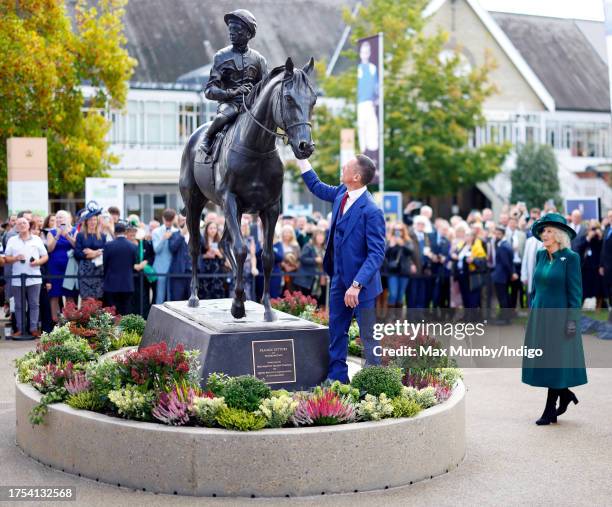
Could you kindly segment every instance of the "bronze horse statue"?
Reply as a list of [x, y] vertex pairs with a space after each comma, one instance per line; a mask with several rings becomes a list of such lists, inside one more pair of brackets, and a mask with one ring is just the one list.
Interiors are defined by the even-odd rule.
[[[279, 214], [284, 172], [284, 168], [275, 144], [278, 137], [285, 138], [298, 160], [308, 158], [314, 151], [310, 120], [317, 95], [308, 78], [314, 67], [313, 59], [302, 69], [295, 68], [290, 57], [284, 65], [273, 69], [243, 100], [243, 111], [236, 121], [227, 131], [218, 152], [217, 162], [204, 159], [198, 149], [209, 124], [202, 125], [190, 136], [182, 155], [179, 185], [185, 206], [192, 266], [191, 294], [187, 305], [195, 307], [199, 306], [197, 274], [198, 260], [201, 254], [200, 221], [203, 208], [210, 201], [220, 206], [224, 212], [226, 223], [221, 242], [221, 246], [230, 262], [235, 278], [235, 291], [231, 311], [233, 318], [245, 317], [245, 297], [243, 274], [247, 248], [241, 234], [241, 218], [243, 213], [260, 214], [263, 230], [263, 249], [262, 256], [264, 277], [263, 300], [266, 322], [276, 319], [270, 304], [270, 278], [274, 260], [273, 244], [275, 229]], [[279, 127], [285, 134], [276, 133]]]

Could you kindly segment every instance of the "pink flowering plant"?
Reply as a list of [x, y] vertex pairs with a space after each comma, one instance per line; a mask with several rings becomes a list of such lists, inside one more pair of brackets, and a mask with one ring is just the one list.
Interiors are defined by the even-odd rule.
[[326, 388], [317, 393], [312, 393], [299, 398], [298, 404], [292, 417], [292, 421], [297, 426], [320, 425], [333, 425], [355, 421], [355, 407], [348, 398], [342, 397], [333, 391]]
[[274, 309], [296, 316], [301, 316], [306, 310], [313, 312], [317, 309], [317, 301], [312, 297], [306, 296], [299, 291], [292, 292], [287, 289], [284, 293], [282, 298], [275, 298], [271, 300], [271, 304]]

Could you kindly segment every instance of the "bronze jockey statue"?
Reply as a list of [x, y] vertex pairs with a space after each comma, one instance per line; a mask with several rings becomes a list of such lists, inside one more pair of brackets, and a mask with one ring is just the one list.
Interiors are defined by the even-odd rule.
[[255, 85], [267, 75], [267, 64], [265, 58], [256, 51], [248, 47], [248, 43], [256, 34], [256, 20], [252, 13], [244, 9], [239, 9], [224, 15], [224, 21], [228, 27], [231, 45], [219, 50], [215, 55], [210, 73], [210, 77], [204, 91], [206, 99], [219, 101], [217, 115], [212, 122], [200, 147], [207, 154], [211, 153], [215, 137], [224, 127], [234, 121], [240, 112], [243, 101], [243, 94], [247, 95]]

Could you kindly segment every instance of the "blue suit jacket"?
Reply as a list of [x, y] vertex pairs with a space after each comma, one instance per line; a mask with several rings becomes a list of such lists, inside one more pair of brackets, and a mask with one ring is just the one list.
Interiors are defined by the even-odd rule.
[[103, 255], [104, 279], [103, 288], [105, 292], [134, 292], [133, 265], [138, 263], [138, 254], [137, 247], [124, 237], [120, 237], [105, 244]]
[[505, 284], [509, 282], [511, 277], [514, 272], [513, 257], [514, 255], [513, 250], [508, 241], [504, 239], [495, 247], [495, 265], [492, 272], [492, 279], [493, 283]]
[[[338, 262], [342, 263], [343, 283], [348, 288], [355, 280], [363, 286], [359, 296], [360, 301], [366, 301], [374, 298], [382, 292], [380, 272], [385, 253], [385, 225], [383, 212], [375, 203], [370, 193], [366, 191], [352, 204], [350, 213], [347, 217], [346, 232], [342, 239], [341, 250], [344, 254], [338, 259], [333, 258], [332, 234], [328, 234], [327, 245], [323, 264], [325, 270], [329, 276], [334, 276], [334, 263]], [[345, 185], [331, 186], [321, 182], [314, 171], [310, 170], [302, 175], [304, 181], [311, 192], [321, 199], [333, 203], [330, 231], [334, 230], [342, 198], [347, 189]]]
[[173, 273], [184, 274], [192, 272], [192, 264], [188, 245], [180, 231], [175, 231], [168, 241], [170, 251], [172, 255], [171, 263], [168, 272]]

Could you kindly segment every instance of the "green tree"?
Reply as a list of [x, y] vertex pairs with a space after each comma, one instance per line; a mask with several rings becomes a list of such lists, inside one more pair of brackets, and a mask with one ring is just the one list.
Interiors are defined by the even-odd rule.
[[[498, 172], [509, 149], [509, 145], [487, 145], [472, 149], [468, 147], [470, 133], [478, 126], [483, 124], [482, 105], [485, 99], [495, 92], [495, 87], [487, 80], [494, 63], [488, 55], [482, 66], [474, 68], [466, 73], [461, 71], [463, 63], [458, 48], [450, 58], [440, 57], [449, 36], [441, 31], [429, 37], [423, 32], [427, 21], [421, 15], [429, 0], [371, 0], [354, 15], [345, 11], [345, 21], [352, 26], [351, 36], [354, 46], [358, 39], [380, 32], [384, 33], [385, 80], [384, 85], [385, 120], [385, 190], [409, 191], [413, 196], [447, 195], [461, 188], [489, 179]], [[319, 63], [317, 70], [325, 96], [343, 98], [348, 105], [345, 111], [331, 120], [330, 110], [321, 106], [315, 107], [314, 136], [318, 144], [313, 160], [324, 180], [337, 181], [339, 166], [339, 151], [338, 144], [340, 129], [355, 126], [356, 78], [353, 69], [336, 76], [324, 76], [324, 63]], [[346, 58], [356, 61], [355, 50], [342, 53]]]
[[558, 167], [555, 155], [551, 147], [547, 145], [537, 145], [533, 143], [528, 143], [517, 149], [516, 166], [511, 175], [512, 190], [511, 195], [511, 202], [524, 201], [528, 208], [542, 206], [546, 200], [553, 199], [557, 207], [561, 208], [560, 186], [558, 176]]
[[[55, 195], [82, 191], [86, 176], [101, 176], [118, 160], [109, 153], [106, 138], [110, 124], [103, 114], [106, 107], [123, 108], [127, 95], [127, 84], [136, 61], [127, 55], [122, 21], [126, 0], [98, 0], [94, 6], [85, 0], [77, 0], [73, 25], [63, 1], [51, 0], [0, 0], [0, 121], [0, 195], [5, 195], [7, 174], [6, 141], [8, 137], [35, 136], [46, 137], [48, 145], [49, 191]], [[86, 83], [96, 91], [86, 102], [81, 87]]]

